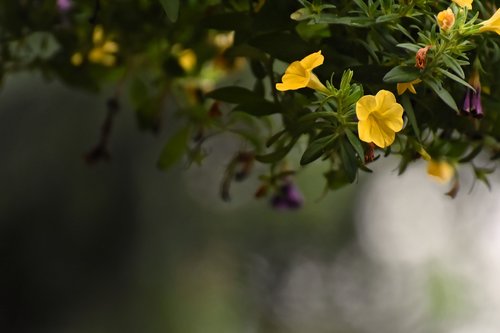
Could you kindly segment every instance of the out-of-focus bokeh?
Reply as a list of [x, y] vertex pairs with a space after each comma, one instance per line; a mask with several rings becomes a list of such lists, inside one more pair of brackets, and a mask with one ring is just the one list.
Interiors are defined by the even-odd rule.
[[414, 163], [403, 176], [397, 176], [395, 160], [381, 158], [372, 165], [375, 172], [352, 186], [323, 195], [322, 164], [309, 167], [297, 175], [297, 183], [307, 201], [298, 211], [274, 211], [266, 200], [254, 200], [258, 169], [250, 180], [232, 185], [232, 200], [224, 203], [218, 196], [220, 183], [233, 143], [222, 136], [211, 143], [208, 159], [201, 167], [182, 164], [164, 174], [154, 167], [164, 139], [175, 126], [174, 107], [167, 102], [165, 113], [166, 129], [159, 137], [138, 131], [134, 116], [126, 102], [114, 120], [110, 142], [110, 161], [88, 166], [83, 157], [97, 141], [106, 112], [106, 90], [100, 97], [75, 91], [30, 72], [8, 77], [0, 94], [0, 241], [1, 247], [0, 323], [2, 332], [170, 332], [189, 333], [254, 332], [378, 332], [497, 333], [500, 329], [500, 207], [500, 185], [495, 181], [491, 192], [479, 183], [468, 193], [473, 177], [463, 170], [462, 190], [454, 201], [443, 194], [448, 189], [427, 177], [424, 164]]

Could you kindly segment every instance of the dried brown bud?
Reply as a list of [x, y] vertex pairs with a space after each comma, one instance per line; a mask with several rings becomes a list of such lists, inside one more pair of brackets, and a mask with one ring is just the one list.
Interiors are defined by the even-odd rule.
[[431, 46], [426, 46], [424, 47], [419, 49], [416, 54], [415, 61], [416, 59], [416, 64], [415, 66], [421, 70], [425, 69], [427, 62], [427, 53]]

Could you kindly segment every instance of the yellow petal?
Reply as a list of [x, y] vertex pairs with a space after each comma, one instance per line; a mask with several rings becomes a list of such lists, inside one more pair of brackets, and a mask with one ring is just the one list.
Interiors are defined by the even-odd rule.
[[498, 9], [491, 18], [481, 23], [482, 27], [481, 25], [480, 31], [482, 32], [489, 31], [495, 32], [500, 35], [500, 9]]
[[370, 114], [372, 112], [376, 109], [376, 105], [377, 105], [375, 96], [370, 95], [366, 95], [366, 96], [361, 97], [356, 104], [356, 113], [358, 120], [366, 120]]
[[445, 183], [449, 182], [454, 175], [455, 171], [452, 165], [444, 161], [440, 161], [430, 160], [427, 166], [427, 173], [437, 181], [441, 183]]
[[372, 130], [372, 138], [374, 143], [378, 146], [382, 148], [388, 147], [388, 146], [392, 144], [395, 138], [395, 132], [388, 128], [386, 123], [381, 121], [374, 121], [376, 122], [378, 126], [374, 126]]
[[178, 60], [179, 64], [185, 71], [189, 72], [194, 69], [197, 63], [197, 57], [195, 52], [191, 49], [187, 49], [180, 53]]
[[82, 64], [83, 62], [83, 55], [79, 52], [75, 53], [74, 53], [71, 58], [71, 62], [74, 66], [78, 66]]
[[377, 109], [381, 112], [390, 108], [396, 103], [396, 99], [393, 93], [389, 91], [385, 90], [380, 90], [375, 96], [377, 104]]
[[300, 64], [302, 65], [305, 70], [310, 71], [315, 68], [323, 64], [324, 60], [324, 56], [321, 54], [321, 50], [319, 51], [311, 54], [300, 60]]
[[389, 109], [384, 112], [382, 117], [378, 118], [381, 123], [382, 121], [384, 125], [390, 129], [395, 132], [399, 132], [403, 127], [403, 120], [402, 116], [404, 111], [402, 106], [401, 105], [396, 103]]
[[467, 7], [467, 9], [472, 9], [472, 4], [473, 0], [453, 0], [453, 2], [454, 2], [461, 7]]
[[361, 140], [367, 142], [372, 142], [379, 147], [384, 148], [392, 144], [395, 138], [395, 132], [393, 131], [384, 124], [384, 122], [379, 121], [374, 117], [369, 117], [366, 121], [362, 121], [358, 122], [358, 134]]
[[116, 61], [116, 57], [114, 55], [110, 54], [104, 54], [100, 60], [100, 63], [105, 66], [107, 66], [109, 67], [114, 65]]
[[282, 83], [276, 83], [276, 89], [280, 91], [294, 90], [306, 87], [309, 82], [311, 74], [310, 72], [306, 71], [299, 61], [296, 61], [290, 64], [282, 78]]
[[102, 58], [104, 55], [104, 53], [101, 48], [94, 48], [89, 52], [88, 57], [89, 61], [93, 62], [94, 63], [99, 63]]
[[103, 29], [101, 25], [96, 25], [93, 32], [93, 36], [92, 39], [94, 44], [98, 44], [101, 43], [104, 37], [104, 34]]
[[416, 94], [416, 91], [414, 85], [419, 83], [422, 81], [418, 78], [410, 82], [397, 83], [397, 89], [398, 95], [402, 95], [406, 90], [409, 90], [411, 93]]
[[372, 142], [371, 129], [371, 125], [369, 120], [360, 120], [358, 123], [358, 135], [360, 139], [361, 140], [365, 142], [371, 143]]
[[276, 84], [276, 88], [281, 91], [292, 90], [294, 90], [306, 87], [309, 81], [309, 79], [305, 77], [293, 74], [285, 74], [282, 79], [283, 83], [278, 83]]
[[397, 83], [397, 89], [398, 95], [402, 95], [409, 87], [409, 83]]
[[119, 48], [118, 44], [112, 41], [107, 41], [103, 44], [102, 48], [105, 52], [110, 53], [114, 53], [118, 52]]
[[304, 78], [307, 74], [307, 70], [301, 65], [300, 61], [295, 61], [289, 65], [285, 72], [285, 74], [294, 74], [300, 76], [304, 76]]
[[327, 94], [329, 94], [329, 92], [327, 88], [320, 82], [317, 76], [313, 73], [311, 73], [310, 76], [310, 78], [307, 84], [307, 87], [324, 93]]

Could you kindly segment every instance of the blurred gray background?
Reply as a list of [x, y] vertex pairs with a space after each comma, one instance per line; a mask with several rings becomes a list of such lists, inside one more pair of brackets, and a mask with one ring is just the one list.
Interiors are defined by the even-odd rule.
[[467, 170], [462, 171], [462, 190], [455, 201], [443, 195], [448, 188], [434, 183], [426, 176], [424, 164], [415, 163], [403, 177], [396, 176], [397, 161], [382, 159], [373, 164], [374, 175], [363, 175], [358, 184], [323, 196], [322, 164], [314, 165], [299, 173], [297, 182], [307, 200], [303, 209], [291, 212], [273, 211], [267, 201], [253, 199], [260, 169], [256, 169], [250, 180], [232, 185], [232, 202], [226, 203], [217, 196], [226, 163], [238, 147], [224, 136], [213, 141], [205, 165], [187, 168], [184, 162], [165, 174], [156, 169], [156, 159], [176, 124], [171, 110], [165, 110], [162, 132], [156, 136], [138, 130], [133, 112], [125, 99], [115, 120], [110, 142], [111, 161], [88, 166], [82, 157], [97, 143], [110, 91], [96, 95], [73, 90], [55, 82], [49, 82], [30, 72], [8, 77], [0, 93], [0, 323], [2, 332], [171, 332], [187, 333], [262, 332], [388, 332], [498, 333], [500, 329], [500, 228], [499, 187], [496, 179], [490, 192], [479, 183], [470, 194], [471, 178]]

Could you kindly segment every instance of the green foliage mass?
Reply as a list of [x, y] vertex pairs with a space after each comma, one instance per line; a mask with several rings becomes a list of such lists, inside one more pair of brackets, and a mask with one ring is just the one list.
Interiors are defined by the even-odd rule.
[[[477, 179], [488, 183], [487, 175], [500, 155], [499, 79], [500, 37], [493, 33], [480, 33], [481, 22], [493, 15], [495, 5], [489, 1], [474, 1], [472, 10], [467, 10], [449, 1], [409, 0], [330, 1], [312, 0], [208, 0], [204, 1], [152, 0], [124, 0], [119, 2], [102, 0], [69, 1], [66, 7], [59, 1], [24, 0], [0, 2], [0, 78], [19, 71], [36, 70], [48, 78], [56, 78], [73, 87], [95, 92], [105, 87], [114, 86], [113, 100], [127, 100], [133, 105], [139, 128], [157, 133], [163, 129], [166, 105], [177, 110], [166, 114], [175, 119], [180, 125], [171, 135], [159, 157], [158, 166], [165, 170], [185, 158], [191, 163], [202, 163], [207, 153], [205, 145], [214, 136], [228, 132], [241, 144], [223, 179], [223, 197], [228, 198], [224, 185], [252, 170], [254, 162], [270, 165], [268, 173], [261, 176], [263, 189], [276, 189], [308, 163], [325, 163], [325, 188], [334, 190], [356, 181], [359, 171], [370, 172], [369, 163], [381, 156], [400, 155], [399, 172], [404, 172], [408, 164], [420, 158], [445, 161], [457, 169], [461, 163], [471, 166]], [[404, 127], [392, 145], [379, 149], [359, 139], [356, 104], [363, 95], [374, 95], [382, 89], [396, 93], [396, 84], [415, 81], [416, 95], [407, 91], [396, 99], [404, 108]], [[319, 50], [325, 56], [324, 64], [313, 70], [329, 91], [326, 95], [306, 88], [279, 93], [275, 88], [287, 65]], [[450, 29], [442, 29], [436, 19], [437, 14], [450, 6], [456, 22]], [[471, 94], [480, 98], [481, 115], [461, 106], [465, 98]], [[459, 181], [456, 173], [450, 194], [455, 196]], [[486, 157], [492, 161], [488, 168], [478, 166]]]

